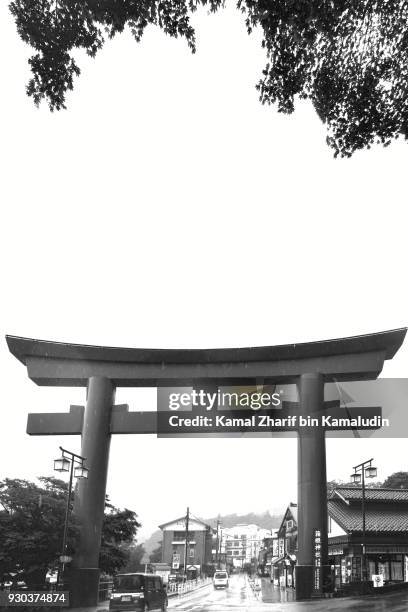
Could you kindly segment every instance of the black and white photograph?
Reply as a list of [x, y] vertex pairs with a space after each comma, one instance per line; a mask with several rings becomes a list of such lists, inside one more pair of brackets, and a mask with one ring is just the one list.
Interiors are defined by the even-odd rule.
[[406, 612], [408, 608], [408, 330], [406, 169], [408, 156], [408, 3], [398, 0], [7, 0], [0, 5], [2, 74], [1, 119], [1, 228], [2, 280], [0, 362], [3, 376], [0, 451], [0, 609], [33, 612], [49, 609], [97, 612]]

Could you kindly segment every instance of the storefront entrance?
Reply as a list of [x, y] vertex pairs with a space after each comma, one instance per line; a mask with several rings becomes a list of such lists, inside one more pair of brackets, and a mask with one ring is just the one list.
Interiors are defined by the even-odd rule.
[[368, 574], [370, 579], [372, 575], [382, 575], [385, 583], [388, 582], [400, 582], [404, 581], [404, 555], [400, 554], [393, 554], [387, 555], [376, 555], [368, 556], [368, 567], [369, 571]]
[[[408, 582], [408, 554], [400, 553], [368, 553], [367, 558], [368, 580], [372, 580], [372, 575], [383, 576], [384, 584], [389, 583]], [[341, 585], [360, 582], [362, 574], [362, 560], [361, 556], [345, 555], [343, 556], [334, 556], [330, 558], [331, 567], [333, 572], [333, 579], [337, 590]]]

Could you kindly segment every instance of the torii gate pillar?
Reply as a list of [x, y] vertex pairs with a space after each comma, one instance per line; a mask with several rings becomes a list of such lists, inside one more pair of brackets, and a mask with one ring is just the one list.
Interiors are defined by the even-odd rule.
[[88, 478], [78, 481], [74, 506], [74, 514], [79, 521], [80, 529], [79, 547], [74, 557], [71, 572], [71, 606], [92, 606], [98, 604], [95, 600], [98, 590], [100, 572], [99, 567], [99, 554], [104, 513], [107, 477], [111, 434], [110, 431], [111, 415], [114, 398], [114, 389], [110, 380], [104, 377], [94, 376], [88, 380], [86, 405], [82, 433], [81, 455], [86, 457], [86, 465], [89, 471]]
[[[319, 591], [322, 587], [322, 575], [328, 560], [328, 529], [326, 463], [325, 434], [323, 427], [312, 427], [309, 429], [301, 427], [298, 431], [298, 506], [300, 510], [298, 517], [298, 556], [296, 568], [296, 599], [307, 599], [311, 597], [314, 585], [313, 574], [315, 561], [314, 556], [314, 535], [316, 530], [321, 532], [320, 543], [321, 541], [320, 557], [321, 569], [319, 569]], [[304, 373], [299, 380], [299, 416], [306, 416], [323, 410], [324, 404], [324, 383], [323, 376], [318, 373]]]

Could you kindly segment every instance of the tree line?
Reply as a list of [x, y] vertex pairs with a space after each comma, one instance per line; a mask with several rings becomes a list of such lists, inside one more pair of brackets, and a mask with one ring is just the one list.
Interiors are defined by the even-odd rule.
[[[350, 157], [357, 149], [370, 148], [375, 142], [388, 146], [394, 138], [408, 138], [408, 2], [404, 0], [237, 0], [237, 9], [242, 13], [249, 35], [256, 29], [262, 33], [261, 44], [267, 61], [256, 85], [262, 104], [274, 105], [280, 113], [293, 113], [297, 100], [306, 99], [312, 103], [318, 115], [327, 128], [327, 142], [336, 155]], [[37, 105], [44, 99], [52, 110], [65, 109], [67, 92], [72, 89], [81, 71], [74, 56], [74, 49], [83, 49], [93, 58], [107, 41], [128, 28], [137, 42], [141, 41], [144, 31], [151, 26], [156, 26], [169, 36], [184, 38], [193, 54], [196, 49], [196, 34], [191, 22], [192, 13], [200, 6], [207, 6], [212, 13], [224, 7], [224, 0], [146, 0], [140, 3], [129, 0], [12, 0], [9, 6], [20, 37], [34, 50], [29, 62], [32, 74], [26, 90]], [[228, 31], [224, 37], [228, 45]]]
[[[54, 477], [41, 477], [38, 484], [27, 480], [6, 478], [0, 482], [0, 581], [4, 575], [17, 575], [29, 585], [37, 586], [45, 584], [47, 571], [58, 568], [58, 559], [62, 552], [62, 537], [64, 526], [68, 484]], [[125, 567], [130, 562], [140, 561], [143, 553], [135, 542], [138, 529], [141, 525], [134, 510], [116, 508], [106, 496], [105, 513], [103, 524], [99, 565], [102, 572], [109, 575]], [[67, 552], [69, 556], [74, 554], [79, 531], [75, 516], [71, 514], [68, 525]]]

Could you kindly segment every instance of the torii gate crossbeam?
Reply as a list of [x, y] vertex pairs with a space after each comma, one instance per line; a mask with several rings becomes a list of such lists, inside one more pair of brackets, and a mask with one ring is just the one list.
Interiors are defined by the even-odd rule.
[[[156, 413], [128, 413], [125, 406], [114, 406], [115, 387], [220, 386], [258, 384], [296, 383], [299, 390], [299, 415], [324, 410], [324, 386], [325, 382], [375, 379], [380, 374], [385, 360], [393, 357], [402, 344], [407, 330], [403, 329], [339, 339], [290, 345], [231, 349], [176, 350], [115, 348], [62, 343], [7, 336], [8, 349], [26, 366], [29, 378], [41, 386], [83, 386], [87, 388], [86, 410], [74, 405], [68, 414], [51, 414], [29, 415], [27, 430], [31, 435], [82, 434], [82, 455], [87, 457], [90, 478], [79, 483], [74, 509], [81, 526], [81, 539], [73, 563], [73, 581], [72, 604], [76, 606], [96, 606], [99, 580], [98, 561], [102, 526], [111, 433], [149, 433], [155, 425]], [[318, 429], [298, 434], [298, 503], [300, 509], [298, 527], [298, 564], [296, 569], [297, 599], [310, 598], [313, 588], [313, 535], [317, 529], [321, 532], [321, 564], [327, 564], [327, 507], [325, 442], [324, 431]]]

